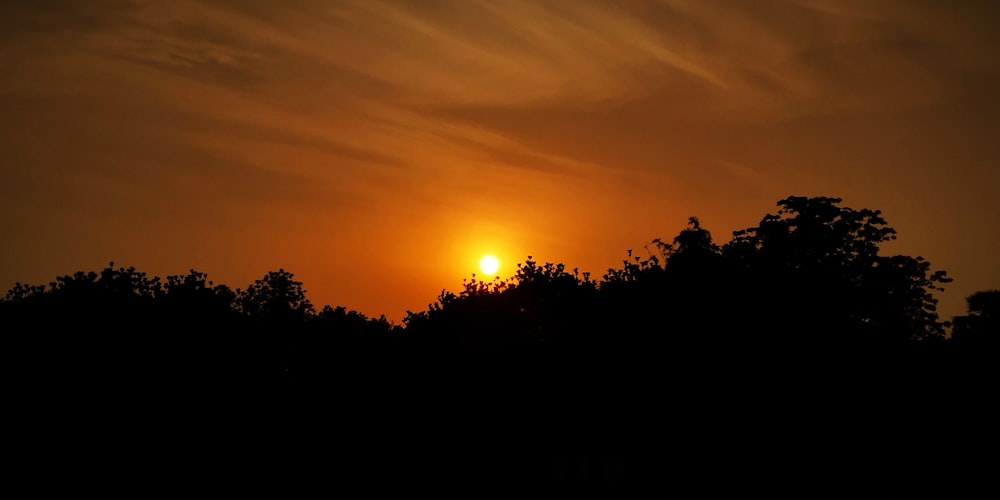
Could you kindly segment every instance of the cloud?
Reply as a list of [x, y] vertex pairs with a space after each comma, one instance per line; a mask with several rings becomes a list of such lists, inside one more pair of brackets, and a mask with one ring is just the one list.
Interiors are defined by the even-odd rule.
[[[881, 195], [908, 168], [899, 201], [944, 185], [948, 207], [963, 206], [961, 193], [990, 186], [995, 148], [988, 130], [995, 120], [998, 40], [994, 26], [1000, 5], [994, 2], [776, 0], [751, 3], [713, 0], [579, 1], [176, 0], [169, 2], [88, 1], [2, 2], [0, 15], [0, 180], [8, 213], [30, 206], [52, 221], [71, 211], [81, 227], [101, 225], [118, 207], [131, 206], [127, 220], [154, 220], [175, 207], [248, 206], [260, 199], [270, 208], [304, 214], [303, 226], [337, 227], [345, 243], [401, 231], [398, 219], [421, 224], [405, 231], [415, 246], [426, 227], [442, 238], [483, 220], [502, 220], [506, 227], [535, 228], [549, 239], [571, 241], [588, 225], [601, 234], [643, 238], [653, 215], [679, 207], [730, 222], [789, 193], [838, 188]], [[245, 213], [218, 211], [211, 223], [218, 227], [249, 228]], [[941, 163], [949, 164], [948, 184], [932, 174]], [[1, 224], [30, 233], [10, 216]], [[46, 237], [34, 235], [28, 244], [43, 248]], [[615, 211], [643, 214], [623, 221]], [[941, 208], [913, 203], [921, 213]]]

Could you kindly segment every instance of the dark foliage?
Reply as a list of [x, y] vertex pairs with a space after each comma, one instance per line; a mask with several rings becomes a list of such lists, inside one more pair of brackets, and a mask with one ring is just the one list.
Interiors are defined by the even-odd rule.
[[949, 280], [944, 271], [930, 271], [930, 264], [920, 257], [879, 255], [880, 244], [895, 239], [895, 234], [877, 210], [855, 210], [839, 206], [840, 198], [791, 197], [779, 202], [780, 210], [774, 215], [766, 215], [758, 227], [736, 232], [733, 240], [723, 248], [723, 254], [735, 268], [736, 283], [740, 290], [738, 302], [752, 323], [772, 331], [780, 342], [834, 344], [849, 343], [869, 346], [944, 338], [946, 324], [939, 321], [935, 309], [937, 301], [931, 294]]
[[[896, 237], [878, 210], [843, 208], [837, 198], [790, 197], [778, 202], [779, 210], [719, 246], [696, 217], [672, 240], [653, 239], [643, 258], [632, 254], [596, 281], [588, 273], [528, 257], [509, 280], [467, 280], [458, 294], [444, 290], [426, 311], [408, 312], [401, 326], [340, 307], [313, 308], [300, 281], [283, 269], [272, 271], [243, 290], [216, 285], [198, 270], [162, 280], [123, 266], [62, 276], [46, 286], [15, 284], [0, 303], [6, 357], [27, 400], [47, 410], [39, 421], [59, 430], [69, 410], [76, 420], [110, 406], [149, 416], [114, 425], [98, 420], [87, 424], [109, 435], [160, 435], [146, 447], [203, 446], [218, 439], [226, 457], [274, 466], [325, 467], [359, 479], [444, 480], [441, 471], [476, 482], [547, 481], [609, 485], [641, 478], [707, 478], [731, 461], [743, 463], [741, 479], [760, 479], [752, 449], [823, 458], [862, 448], [887, 453], [913, 467], [931, 450], [947, 452], [927, 429], [957, 410], [984, 416], [981, 396], [991, 392], [1000, 313], [996, 290], [969, 296], [969, 316], [958, 319], [952, 339], [935, 311], [936, 296], [950, 279], [920, 257], [880, 254], [882, 244]], [[796, 460], [782, 460], [786, 473], [824, 475]], [[323, 446], [318, 463], [286, 458], [311, 447]], [[881, 449], [864, 438], [879, 428]], [[67, 438], [80, 432], [53, 432]]]
[[968, 315], [961, 317], [955, 318], [956, 322], [953, 337], [956, 343], [970, 350], [986, 349], [982, 352], [992, 354], [1000, 343], [1000, 290], [988, 290], [977, 292], [967, 297]]

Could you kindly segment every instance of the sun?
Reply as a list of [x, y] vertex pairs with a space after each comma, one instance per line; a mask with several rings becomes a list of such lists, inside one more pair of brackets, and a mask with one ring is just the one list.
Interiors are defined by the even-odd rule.
[[499, 267], [499, 262], [497, 258], [491, 255], [485, 255], [480, 261], [480, 267], [483, 272], [488, 275], [496, 273]]

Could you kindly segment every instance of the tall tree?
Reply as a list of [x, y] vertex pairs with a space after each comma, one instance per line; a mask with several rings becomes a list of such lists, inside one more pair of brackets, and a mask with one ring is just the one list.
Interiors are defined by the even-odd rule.
[[951, 281], [944, 271], [932, 271], [928, 262], [922, 258], [899, 255], [879, 255], [881, 244], [895, 239], [896, 231], [889, 226], [878, 210], [865, 209], [857, 210], [841, 206], [841, 198], [792, 196], [779, 201], [777, 214], [767, 214], [758, 226], [734, 233], [734, 239], [722, 249], [724, 256], [740, 272], [742, 289], [750, 307], [746, 314], [769, 318], [770, 328], [785, 340], [840, 341], [854, 336], [867, 342], [917, 341], [943, 337], [946, 324], [938, 320], [934, 291], [942, 290], [940, 284]]

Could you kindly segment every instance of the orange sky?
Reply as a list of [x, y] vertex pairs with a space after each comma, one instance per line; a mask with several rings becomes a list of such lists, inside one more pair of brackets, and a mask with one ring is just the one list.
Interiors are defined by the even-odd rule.
[[241, 288], [280, 266], [297, 275], [315, 305], [340, 305], [399, 323], [407, 310], [423, 311], [444, 287], [457, 292], [485, 252], [497, 254], [505, 277], [528, 255], [600, 274], [654, 238], [672, 239], [693, 214], [724, 244], [733, 230], [753, 226], [786, 195], [839, 196], [847, 207], [881, 209], [900, 237], [885, 252], [923, 256], [956, 280], [940, 298], [944, 318], [963, 312], [965, 295], [1000, 286], [1000, 139], [998, 2], [914, 0], [630, 1], [429, 1], [247, 0], [154, 2], [49, 0], [0, 4], [0, 289], [18, 282], [39, 284], [78, 270], [101, 270], [110, 260], [162, 277], [198, 269], [219, 283]]

